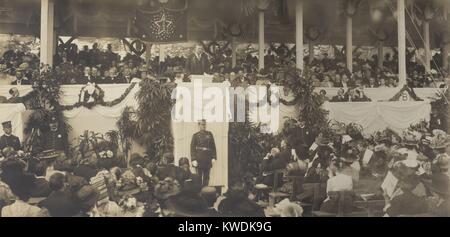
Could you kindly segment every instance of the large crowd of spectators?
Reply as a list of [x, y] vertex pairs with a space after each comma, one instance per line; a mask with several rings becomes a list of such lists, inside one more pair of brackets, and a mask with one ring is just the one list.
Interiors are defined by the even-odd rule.
[[[448, 134], [439, 129], [408, 130], [402, 135], [388, 129], [371, 136], [364, 136], [356, 129], [337, 123], [331, 126], [333, 133], [320, 133], [311, 146], [299, 154], [297, 144], [289, 144], [289, 139], [283, 140], [279, 147], [274, 147], [262, 160], [260, 174], [255, 183], [255, 190], [259, 192], [276, 187], [275, 192], [289, 193], [289, 199], [300, 201], [304, 208], [311, 208], [312, 216], [335, 216], [340, 212], [345, 215], [368, 216], [367, 208], [372, 208], [369, 215], [382, 216], [450, 216], [449, 167], [450, 159], [448, 155], [450, 142]], [[373, 203], [378, 203], [378, 207], [368, 207]], [[295, 148], [296, 153], [291, 152], [291, 148]]]
[[[68, 158], [64, 153], [50, 153], [46, 156], [30, 157], [22, 151], [19, 142], [17, 147], [6, 146], [1, 150], [0, 163], [0, 212], [2, 217], [70, 216], [75, 217], [139, 217], [146, 216], [153, 217], [176, 216], [180, 217], [205, 216], [242, 216], [246, 217], [279, 216], [335, 215], [340, 212], [350, 215], [368, 216], [368, 211], [361, 208], [373, 201], [381, 201], [383, 206], [373, 211], [371, 215], [400, 216], [428, 215], [433, 216], [450, 216], [449, 172], [450, 162], [448, 151], [450, 136], [440, 129], [409, 130], [402, 136], [388, 129], [371, 136], [363, 136], [357, 128], [336, 123], [331, 126], [331, 132], [319, 134], [310, 147], [297, 144], [286, 137], [279, 146], [273, 148], [260, 161], [260, 173], [252, 182], [240, 181], [233, 182], [226, 193], [220, 193], [220, 187], [202, 186], [201, 179], [192, 169], [189, 159], [181, 157], [176, 165], [173, 153], [165, 153], [160, 161], [132, 153], [128, 167], [111, 151], [100, 152], [88, 151], [79, 159]], [[271, 199], [280, 194], [285, 194], [284, 199]]]
[[[159, 56], [147, 61], [137, 55], [129, 53], [122, 58], [117, 53], [113, 51], [110, 43], [105, 50], [100, 49], [98, 44], [94, 43], [92, 47], [84, 46], [80, 50], [76, 44], [59, 47], [54, 58], [54, 69], [60, 78], [63, 84], [84, 84], [89, 81], [101, 84], [122, 83], [129, 83], [132, 78], [138, 78], [145, 79], [159, 77], [175, 78], [177, 73], [187, 75], [196, 73], [190, 70], [188, 58], [181, 56], [172, 57], [168, 56], [160, 62]], [[367, 88], [382, 87], [395, 87], [398, 82], [397, 75], [397, 57], [388, 53], [384, 55], [383, 66], [378, 68], [377, 55], [369, 59], [358, 56], [354, 60], [352, 73], [345, 67], [345, 59], [340, 54], [332, 58], [325, 53], [311, 60], [305, 56], [305, 65], [313, 72], [310, 79], [316, 87], [334, 87], [353, 88], [362, 86]], [[270, 82], [279, 82], [280, 78], [276, 73], [280, 67], [289, 65], [294, 66], [296, 56], [280, 56], [269, 50], [265, 57], [265, 67], [263, 71], [257, 70], [258, 64], [258, 58], [250, 53], [242, 58], [238, 58], [236, 66], [232, 68], [231, 61], [231, 55], [228, 51], [211, 55], [202, 52], [208, 67], [205, 73], [214, 74], [214, 81], [218, 82], [227, 80], [231, 82], [235, 80], [245, 81], [249, 84], [255, 84], [259, 76], [263, 73]], [[33, 80], [39, 75], [39, 57], [30, 53], [8, 50], [0, 59], [0, 70], [15, 79], [11, 83], [17, 85], [26, 84], [32, 84]], [[411, 87], [436, 87], [435, 82], [443, 81], [446, 72], [433, 69], [431, 74], [426, 74], [423, 66], [409, 59], [407, 67], [408, 82]]]

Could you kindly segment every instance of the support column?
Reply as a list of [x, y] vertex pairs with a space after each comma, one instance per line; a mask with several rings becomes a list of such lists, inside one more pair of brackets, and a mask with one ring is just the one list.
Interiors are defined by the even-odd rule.
[[406, 36], [405, 13], [405, 0], [397, 0], [397, 6], [398, 38], [398, 67], [399, 71], [398, 75], [399, 77], [399, 81], [398, 85], [399, 87], [403, 87], [406, 83], [406, 79], [407, 75], [406, 70]]
[[352, 18], [351, 16], [347, 16], [346, 27], [346, 61], [347, 69], [351, 72], [353, 72], [352, 56], [353, 52], [352, 32]]
[[164, 44], [160, 44], [159, 47], [159, 62], [164, 62], [165, 60], [165, 46]]
[[304, 68], [304, 60], [303, 62], [304, 54], [303, 47], [304, 43], [303, 38], [303, 0], [296, 0], [296, 67], [299, 69], [303, 70]]
[[54, 0], [41, 0], [41, 19], [40, 44], [41, 42], [40, 49], [40, 62], [44, 64], [53, 65], [53, 58], [54, 50], [53, 52], [55, 38], [54, 40]]
[[232, 68], [235, 68], [236, 66], [237, 58], [237, 54], [236, 49], [237, 51], [236, 37], [232, 37]]
[[383, 42], [381, 41], [379, 41], [378, 46], [378, 67], [381, 68], [383, 67], [384, 54], [383, 51]]
[[148, 42], [144, 43], [146, 44], [146, 53], [145, 51], [146, 62], [147, 66], [150, 66], [151, 56], [151, 52], [152, 44]]
[[259, 28], [258, 37], [259, 52], [258, 54], [259, 56], [258, 61], [259, 59], [258, 65], [258, 69], [263, 69], [264, 67], [264, 52], [265, 48], [264, 29], [264, 11], [260, 10], [259, 13]]
[[314, 43], [311, 41], [309, 41], [308, 45], [309, 51], [308, 49], [309, 55], [309, 63], [311, 64], [313, 62], [314, 58]]
[[448, 42], [447, 44], [443, 46], [443, 50], [442, 54], [443, 58], [443, 69], [447, 71], [448, 73], [450, 69], [449, 66], [449, 57], [450, 49], [450, 45]]
[[429, 27], [430, 25], [428, 20], [425, 20], [423, 23], [423, 29], [424, 41], [425, 59], [425, 68], [426, 72], [430, 72], [431, 68], [431, 62], [430, 64], [431, 58], [430, 39], [430, 32]]

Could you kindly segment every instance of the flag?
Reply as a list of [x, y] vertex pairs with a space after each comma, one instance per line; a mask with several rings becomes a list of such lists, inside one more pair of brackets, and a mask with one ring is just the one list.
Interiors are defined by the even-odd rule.
[[136, 26], [138, 30], [139, 35], [143, 41], [157, 42], [172, 42], [187, 41], [187, 15], [186, 10], [178, 11], [170, 10], [163, 8], [159, 9], [161, 10], [150, 12], [145, 12], [137, 9], [136, 16]]

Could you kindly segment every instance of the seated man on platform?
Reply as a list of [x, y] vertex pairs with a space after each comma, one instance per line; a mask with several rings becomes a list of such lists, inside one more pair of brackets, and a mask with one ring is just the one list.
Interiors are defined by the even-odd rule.
[[348, 100], [347, 98], [346, 100], [345, 94], [344, 96], [345, 92], [343, 88], [339, 88], [341, 89], [338, 89], [337, 94], [336, 96], [333, 96], [330, 102], [344, 102]]
[[5, 134], [0, 137], [0, 150], [2, 150], [6, 147], [10, 147], [14, 148], [15, 151], [17, 151], [21, 150], [21, 146], [20, 139], [12, 134], [12, 126], [11, 121], [2, 122], [3, 130]]
[[261, 182], [262, 183], [266, 185], [271, 186], [275, 185], [280, 186], [282, 185], [282, 176], [281, 174], [278, 178], [278, 183], [274, 185], [275, 173], [278, 169], [279, 170], [285, 169], [290, 160], [290, 154], [291, 153], [287, 154], [284, 152], [280, 152], [279, 148], [272, 148], [271, 152], [266, 155], [263, 159], [261, 166], [261, 174], [260, 178]]

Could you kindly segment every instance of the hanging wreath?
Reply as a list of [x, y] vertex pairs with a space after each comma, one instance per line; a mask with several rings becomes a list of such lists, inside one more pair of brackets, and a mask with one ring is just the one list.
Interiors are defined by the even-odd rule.
[[104, 102], [104, 91], [98, 85], [94, 84], [96, 86], [91, 85], [87, 85], [83, 87], [80, 91], [79, 98], [79, 102], [72, 105], [61, 106], [62, 110], [70, 110], [81, 107], [85, 107], [89, 109], [93, 108], [95, 106], [99, 105], [101, 106], [112, 107], [122, 102], [126, 98], [137, 83], [135, 82], [129, 86], [121, 96], [116, 99], [112, 101]]
[[[136, 55], [140, 57], [140, 56], [146, 52], [147, 48], [146, 44], [141, 41], [142, 40], [136, 39], [131, 42], [131, 43], [126, 40], [127, 39], [122, 39], [122, 41], [127, 48]], [[142, 47], [141, 50], [137, 50], [139, 42]]]

